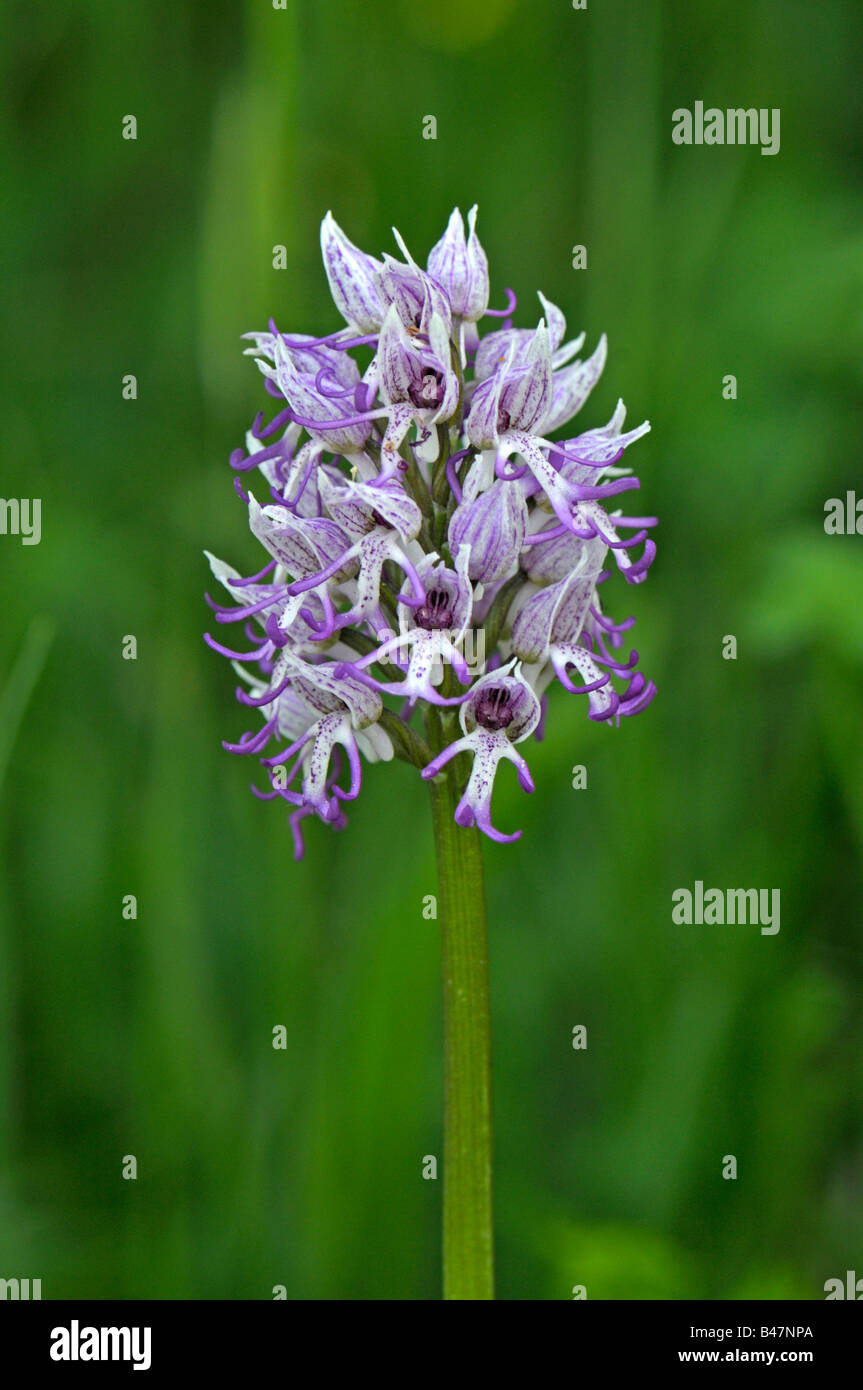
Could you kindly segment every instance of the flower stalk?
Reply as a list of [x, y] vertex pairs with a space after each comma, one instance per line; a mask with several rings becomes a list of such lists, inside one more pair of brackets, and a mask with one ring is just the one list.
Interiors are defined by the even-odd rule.
[[438, 916], [441, 930], [444, 1050], [443, 1281], [444, 1300], [491, 1300], [494, 1296], [493, 1251], [491, 1041], [488, 947], [481, 839], [476, 827], [460, 828], [453, 819], [461, 790], [454, 759], [430, 785], [438, 879]]

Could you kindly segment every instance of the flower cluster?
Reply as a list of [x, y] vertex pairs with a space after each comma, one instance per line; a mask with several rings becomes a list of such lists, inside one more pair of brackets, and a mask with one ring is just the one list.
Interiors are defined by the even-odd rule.
[[[606, 339], [581, 359], [584, 335], [565, 343], [565, 315], [540, 293], [542, 315], [535, 330], [512, 327], [513, 293], [504, 310], [489, 309], [489, 267], [476, 233], [476, 208], [465, 222], [457, 209], [422, 270], [395, 232], [402, 258], [370, 256], [351, 243], [329, 213], [320, 228], [323, 260], [333, 299], [347, 327], [318, 338], [270, 330], [246, 335], [268, 392], [278, 402], [271, 420], [259, 414], [231, 462], [251, 530], [269, 556], [267, 565], [248, 578], [209, 554], [212, 571], [232, 600], [226, 607], [209, 600], [219, 625], [240, 624], [251, 649], [206, 637], [209, 645], [233, 663], [241, 681], [236, 699], [259, 712], [263, 724], [224, 747], [238, 755], [259, 755], [269, 785], [255, 794], [288, 802], [297, 855], [302, 853], [301, 821], [310, 814], [338, 829], [361, 786], [362, 762], [403, 757], [431, 779], [457, 757], [460, 796], [455, 819], [499, 841], [515, 840], [492, 826], [490, 796], [500, 760], [514, 762], [521, 787], [534, 790], [529, 768], [517, 745], [542, 732], [548, 686], [556, 679], [567, 692], [585, 695], [590, 719], [613, 722], [646, 708], [656, 689], [620, 651], [633, 618], [616, 624], [603, 612], [598, 588], [611, 574], [607, 556], [631, 585], [643, 580], [656, 550], [648, 534], [655, 517], [624, 517], [615, 509], [618, 495], [640, 484], [621, 462], [626, 448], [650, 429], [647, 422], [627, 432], [622, 402], [604, 427], [552, 440], [581, 408], [604, 368]], [[504, 321], [480, 337], [478, 323], [487, 318]]]

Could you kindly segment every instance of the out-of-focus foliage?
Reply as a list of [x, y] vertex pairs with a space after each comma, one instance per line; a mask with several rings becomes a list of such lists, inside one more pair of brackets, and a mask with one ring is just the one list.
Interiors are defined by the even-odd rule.
[[[863, 538], [824, 535], [823, 502], [859, 487], [863, 297], [859, 8], [744, 0], [595, 5], [577, 12], [564, 0], [461, 0], [443, 5], [150, 0], [144, 5], [8, 0], [0, 146], [3, 195], [2, 496], [43, 498], [41, 545], [0, 537], [4, 597], [0, 667], [9, 757], [0, 806], [0, 1277], [42, 1277], [44, 1296], [265, 1297], [436, 1298], [440, 1184], [421, 1180], [422, 1155], [441, 1152], [437, 939], [420, 906], [435, 885], [425, 788], [405, 765], [375, 768], [342, 836], [311, 828], [306, 862], [294, 865], [284, 813], [247, 795], [244, 770], [219, 745], [245, 728], [222, 663], [204, 648], [205, 544], [240, 567], [255, 557], [225, 461], [264, 397], [237, 335], [268, 320], [311, 333], [333, 329], [316, 235], [327, 207], [364, 248], [388, 250], [392, 221], [423, 256], [453, 205], [476, 202], [496, 285], [522, 293], [521, 322], [535, 322], [534, 284], [611, 351], [586, 423], [604, 422], [619, 395], [654, 431], [637, 449], [644, 510], [660, 514], [659, 557], [634, 606], [643, 667], [661, 689], [649, 712], [617, 731], [588, 725], [574, 697], [554, 696], [545, 743], [529, 750], [538, 792], [530, 799], [500, 778], [500, 823], [525, 826], [518, 846], [487, 848], [494, 1000], [500, 1297], [664, 1298], [823, 1297], [824, 1280], [859, 1266], [862, 1238], [860, 849], [863, 838]], [[670, 112], [693, 103], [781, 108], [782, 151], [673, 146]], [[670, 893], [694, 883], [781, 889], [782, 932], [672, 925]], [[588, 766], [588, 790], [571, 790], [573, 764]], [[138, 376], [138, 400], [121, 399], [124, 374]], [[138, 661], [120, 658], [124, 635], [137, 635]], [[121, 139], [123, 115], [137, 116], [138, 141]], [[120, 1178], [126, 1154], [138, 1157], [138, 1181]], [[137, 921], [121, 916], [123, 895], [138, 895]], [[589, 1028], [586, 1053], [570, 1046], [577, 1023]], [[576, 243], [588, 246], [588, 270], [571, 268]], [[722, 1180], [725, 1154], [737, 1155], [738, 1180]], [[726, 373], [738, 377], [738, 400], [721, 398]], [[273, 245], [286, 246], [288, 270], [272, 269]], [[425, 115], [437, 116], [437, 140], [420, 137]], [[737, 661], [720, 656], [727, 634], [738, 637]], [[276, 1024], [288, 1028], [287, 1051], [271, 1047]]]

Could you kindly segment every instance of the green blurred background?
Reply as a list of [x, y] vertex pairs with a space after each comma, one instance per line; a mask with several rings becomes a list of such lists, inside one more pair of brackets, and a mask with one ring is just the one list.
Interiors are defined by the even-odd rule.
[[[0, 1277], [40, 1277], [47, 1297], [265, 1298], [426, 1299], [438, 1297], [440, 1183], [421, 1180], [422, 1155], [442, 1152], [437, 926], [420, 915], [435, 878], [425, 787], [406, 765], [372, 768], [344, 835], [311, 825], [305, 862], [295, 866], [284, 812], [247, 794], [248, 771], [219, 747], [245, 727], [227, 666], [204, 647], [205, 546], [241, 567], [257, 560], [226, 461], [265, 395], [237, 337], [275, 314], [282, 326], [318, 333], [338, 327], [319, 262], [318, 223], [327, 208], [367, 250], [391, 249], [392, 222], [423, 257], [454, 206], [477, 202], [498, 305], [513, 285], [524, 325], [535, 323], [537, 287], [565, 309], [571, 331], [609, 332], [610, 362], [583, 420], [603, 423], [619, 395], [654, 431], [636, 450], [643, 509], [660, 514], [659, 555], [646, 587], [608, 592], [613, 614], [635, 613], [643, 667], [661, 689], [650, 711], [614, 732], [587, 722], [581, 701], [554, 698], [545, 743], [528, 750], [538, 793], [526, 799], [505, 775], [495, 796], [498, 823], [525, 829], [519, 845], [488, 848], [494, 1013], [499, 1297], [566, 1300], [579, 1282], [592, 1298], [822, 1298], [825, 1279], [863, 1268], [860, 852], [863, 829], [863, 538], [824, 535], [824, 501], [858, 485], [863, 347], [863, 43], [856, 0], [639, 3], [555, 0], [233, 3], [6, 0], [0, 179], [3, 188], [2, 495], [44, 499], [41, 545], [0, 537], [4, 590], [0, 670]], [[782, 152], [672, 145], [670, 112], [693, 103], [781, 108]], [[674, 927], [670, 892], [699, 878], [711, 886], [780, 887], [783, 929]], [[737, 1155], [738, 1181], [721, 1179], [723, 1154]], [[588, 790], [571, 789], [573, 764], [588, 766]], [[138, 141], [121, 139], [123, 115], [137, 116]], [[121, 399], [124, 374], [137, 375], [138, 400]], [[123, 920], [123, 895], [138, 895], [138, 920]], [[588, 270], [571, 268], [575, 243], [588, 246]], [[120, 1177], [125, 1154], [138, 1157], [137, 1182]], [[124, 635], [137, 636], [138, 661], [121, 659]], [[738, 660], [721, 659], [724, 635], [738, 637]], [[722, 400], [725, 374], [738, 376], [738, 400]], [[588, 1051], [570, 1046], [577, 1023], [588, 1026]], [[272, 269], [273, 245], [286, 245], [288, 270]], [[437, 141], [420, 138], [426, 114], [438, 118]], [[272, 1049], [274, 1025], [287, 1027], [287, 1050]]]

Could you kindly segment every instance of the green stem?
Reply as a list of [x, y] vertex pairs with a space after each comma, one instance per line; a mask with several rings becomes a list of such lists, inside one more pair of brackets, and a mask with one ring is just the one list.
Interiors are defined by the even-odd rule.
[[480, 833], [474, 828], [460, 828], [453, 819], [459, 792], [454, 760], [430, 783], [438, 874], [438, 913], [441, 927], [443, 979], [444, 1037], [443, 1299], [493, 1300], [491, 1053], [488, 951]]

